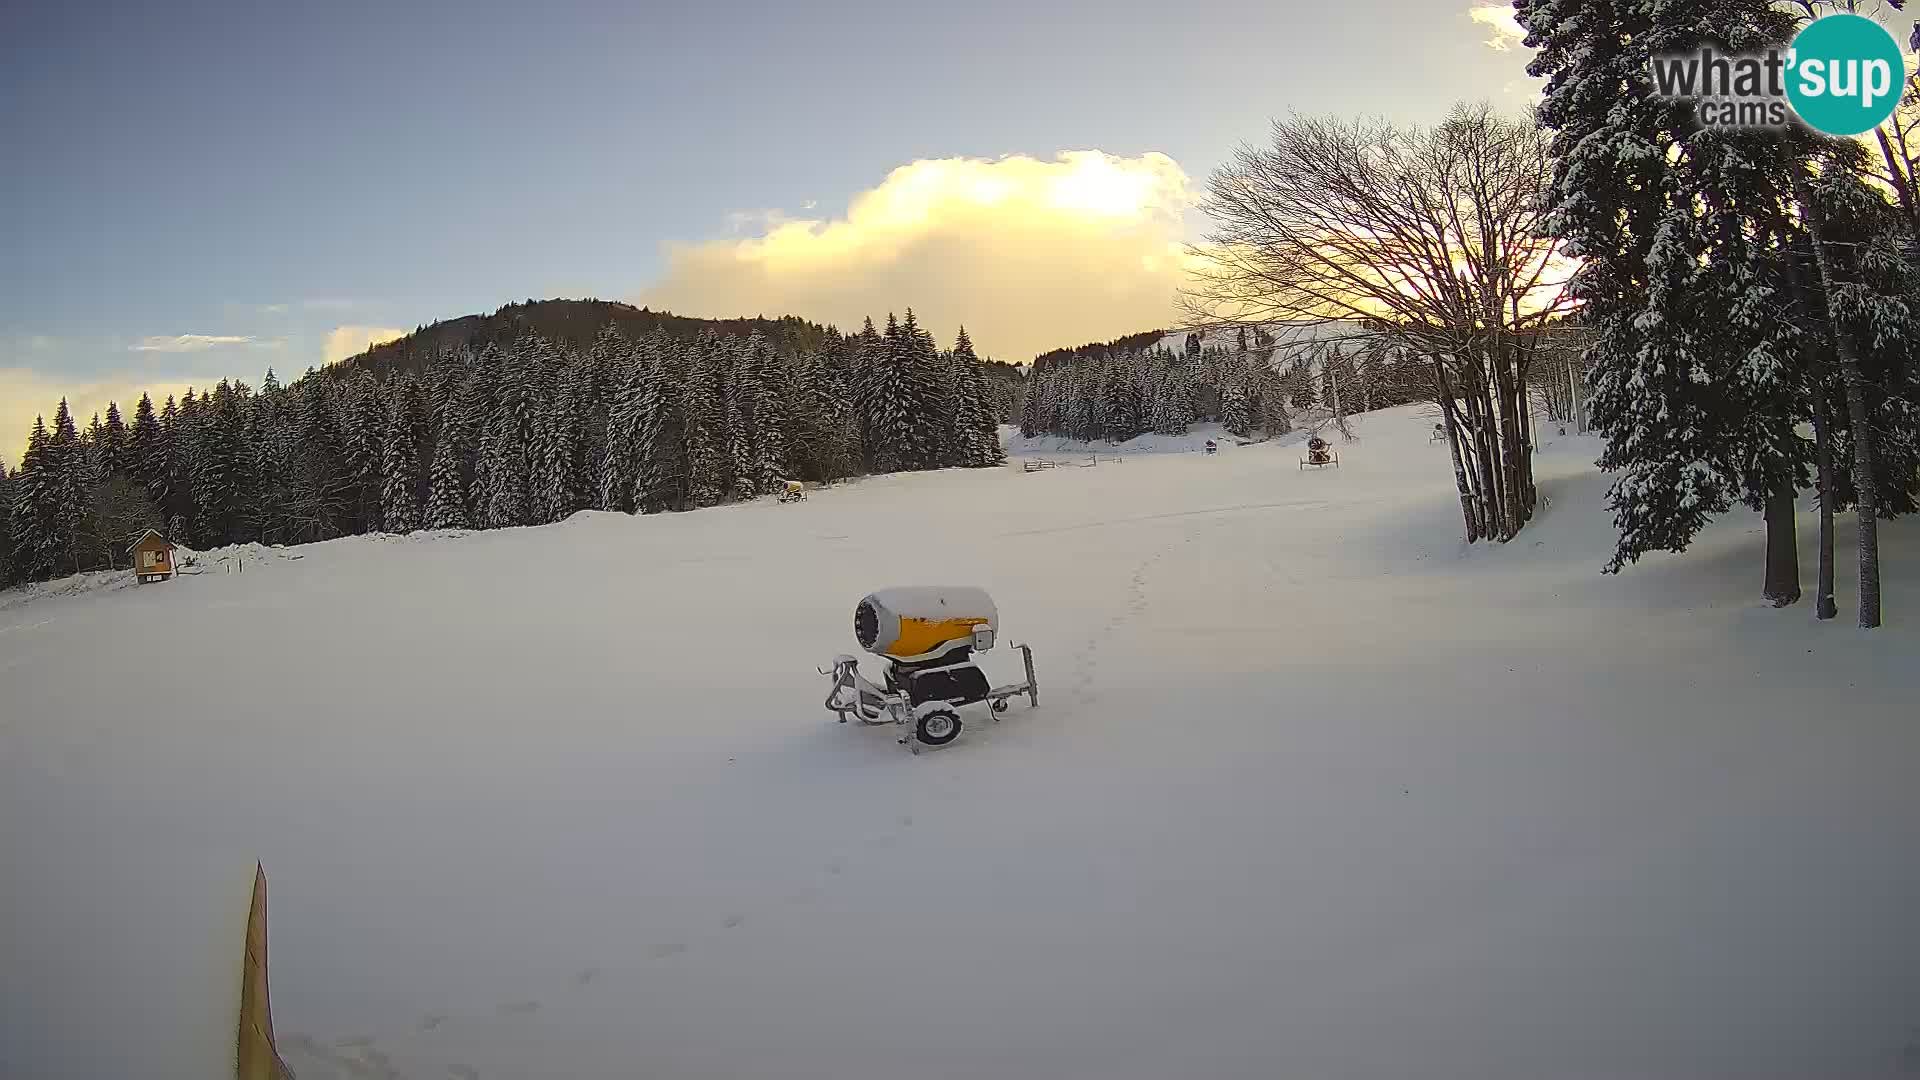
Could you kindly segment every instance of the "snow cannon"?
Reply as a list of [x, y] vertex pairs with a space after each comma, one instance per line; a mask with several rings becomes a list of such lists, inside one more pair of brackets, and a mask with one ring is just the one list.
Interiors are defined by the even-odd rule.
[[960, 707], [985, 702], [997, 723], [1012, 697], [1026, 695], [1031, 707], [1037, 707], [1037, 688], [1031, 647], [1015, 643], [1024, 660], [1025, 681], [993, 686], [972, 655], [993, 648], [998, 632], [998, 609], [984, 589], [961, 586], [923, 586], [882, 589], [865, 596], [854, 608], [854, 637], [862, 649], [881, 658], [885, 668], [883, 682], [875, 685], [862, 674], [856, 657], [842, 654], [820, 673], [833, 679], [825, 705], [842, 723], [893, 724], [909, 731], [898, 739], [917, 754], [922, 746], [941, 746], [956, 740], [962, 728]]
[[909, 587], [878, 590], [859, 601], [854, 614], [855, 636], [861, 647], [876, 655], [902, 661], [914, 662], [942, 655], [957, 648], [991, 649], [997, 626], [997, 608], [988, 594], [982, 589], [970, 587]]

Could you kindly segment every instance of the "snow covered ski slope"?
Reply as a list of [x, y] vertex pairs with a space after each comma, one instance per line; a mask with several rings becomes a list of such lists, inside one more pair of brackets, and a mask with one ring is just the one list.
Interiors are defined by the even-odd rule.
[[[1339, 471], [1300, 472], [1292, 445], [1131, 457], [1119, 464], [881, 477], [810, 497], [649, 519], [587, 514], [556, 526], [467, 535], [345, 540], [157, 586], [51, 596], [0, 608], [0, 1076], [25, 1080], [206, 1080], [231, 1067], [240, 936], [254, 860], [266, 865], [275, 1028], [300, 1077], [1165, 1080], [1175, 1078], [1889, 1077], [1920, 1068], [1920, 681], [1915, 529], [1888, 529], [1888, 628], [1871, 634], [1760, 606], [1757, 517], [1730, 516], [1689, 552], [1601, 577], [1611, 540], [1592, 440], [1560, 438], [1539, 459], [1550, 508], [1511, 546], [1463, 549], [1448, 468], [1416, 409], [1367, 416]], [[817, 667], [852, 647], [851, 607], [875, 587], [975, 583], [994, 595], [1004, 638], [1034, 645], [1043, 702], [914, 758], [886, 731], [833, 724]], [[1001, 681], [1018, 658], [996, 649], [981, 661]]]

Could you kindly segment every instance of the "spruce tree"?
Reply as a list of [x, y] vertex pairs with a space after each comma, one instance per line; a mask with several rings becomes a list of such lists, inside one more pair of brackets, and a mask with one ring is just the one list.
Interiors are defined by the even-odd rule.
[[509, 358], [496, 344], [489, 344], [479, 354], [463, 385], [455, 415], [463, 419], [465, 425], [464, 470], [468, 486], [466, 502], [470, 509], [473, 527], [489, 528], [487, 505], [491, 466], [486, 439], [492, 423]]
[[987, 403], [982, 366], [964, 326], [959, 330], [950, 360], [954, 371], [955, 395], [951, 441], [956, 448], [954, 464], [970, 467], [990, 467], [1004, 462], [1004, 453], [1000, 444], [998, 420]]
[[1292, 430], [1291, 418], [1287, 410], [1285, 394], [1277, 375], [1269, 365], [1263, 365], [1255, 377], [1259, 388], [1258, 398], [1257, 421], [1268, 439], [1286, 434]]
[[60, 483], [51, 437], [42, 417], [36, 417], [21, 466], [13, 478], [13, 509], [11, 525], [11, 553], [15, 576], [22, 581], [37, 581], [55, 576], [62, 549], [58, 518]]
[[724, 347], [719, 367], [721, 382], [718, 392], [724, 418], [725, 438], [725, 462], [723, 488], [735, 497], [750, 499], [760, 493], [750, 474], [753, 452], [752, 414], [748, 400], [751, 390], [747, 369], [749, 361], [747, 349], [740, 339], [724, 336], [720, 340]]
[[1026, 391], [1022, 405], [1020, 423], [1020, 434], [1027, 438], [1032, 438], [1043, 432], [1042, 407], [1043, 395], [1040, 383], [1040, 370], [1037, 363], [1030, 368], [1026, 381]]
[[1186, 365], [1162, 353], [1153, 402], [1153, 429], [1156, 434], [1174, 436], [1185, 435], [1192, 420], [1189, 410], [1189, 395], [1186, 383]]
[[383, 485], [381, 436], [385, 423], [386, 408], [379, 386], [369, 371], [360, 367], [352, 376], [339, 382], [335, 394], [335, 410], [352, 500], [351, 520], [344, 525], [345, 531], [355, 533], [378, 528]]
[[482, 527], [497, 528], [527, 524], [531, 520], [530, 479], [531, 468], [530, 451], [537, 419], [543, 407], [547, 367], [551, 346], [540, 338], [524, 338], [502, 356], [495, 403], [486, 428], [481, 437], [476, 468], [474, 507]]
[[787, 471], [790, 430], [792, 423], [788, 374], [773, 345], [764, 335], [756, 331], [747, 340], [740, 398], [748, 414], [748, 449], [743, 471], [758, 495], [773, 492]]
[[254, 489], [254, 496], [242, 505], [242, 518], [251, 537], [267, 544], [285, 544], [290, 530], [290, 516], [287, 510], [288, 482], [286, 473], [287, 441], [284, 393], [269, 369], [261, 392], [248, 403], [243, 439], [245, 467]]
[[430, 470], [429, 493], [425, 522], [426, 528], [436, 530], [468, 528], [472, 525], [467, 506], [467, 486], [464, 475], [463, 456], [455, 428], [443, 423], [433, 453]]
[[606, 468], [609, 409], [615, 388], [622, 386], [633, 345], [611, 322], [601, 328], [588, 352], [568, 368], [562, 379], [562, 389], [572, 397], [572, 485], [578, 508], [604, 508], [601, 497], [603, 476]]
[[634, 491], [640, 465], [639, 430], [646, 379], [640, 358], [641, 350], [627, 349], [610, 358], [607, 376], [611, 390], [602, 443], [604, 450], [597, 475], [597, 507], [602, 510], [616, 512], [635, 512]]
[[[851, 341], [852, 367], [850, 385], [861, 452], [863, 469], [878, 470], [880, 412], [877, 393], [881, 375], [885, 367], [890, 339], [882, 337], [869, 317], [864, 320], [862, 331]], [[897, 335], [897, 325], [892, 332]]]
[[348, 465], [335, 413], [335, 400], [323, 377], [311, 371], [288, 391], [297, 395], [293, 408], [292, 457], [287, 466], [289, 531], [296, 542], [311, 542], [348, 534], [355, 496], [354, 479]]
[[1225, 378], [1221, 387], [1222, 405], [1222, 422], [1228, 432], [1238, 438], [1251, 438], [1254, 423], [1252, 406], [1247, 393], [1246, 380], [1244, 374], [1234, 373]]
[[681, 399], [680, 415], [685, 459], [687, 500], [695, 507], [713, 506], [722, 501], [727, 493], [729, 464], [726, 417], [721, 392], [725, 348], [717, 335], [709, 329], [694, 346]]
[[[690, 499], [689, 444], [686, 416], [691, 389], [689, 355], [676, 343], [657, 333], [642, 344], [641, 376], [634, 395], [633, 416], [635, 466], [629, 499], [635, 511], [645, 513], [688, 509]], [[694, 407], [707, 407], [696, 402]]]
[[194, 503], [191, 480], [198, 451], [198, 427], [200, 415], [200, 403], [193, 388], [189, 386], [182, 394], [177, 404], [170, 399], [161, 414], [165, 460], [160, 483], [162, 491], [150, 495], [169, 524], [168, 533], [175, 543], [190, 545], [198, 542], [191, 529]]
[[55, 424], [48, 445], [47, 463], [54, 487], [53, 525], [58, 552], [58, 572], [65, 574], [77, 573], [87, 568], [83, 561], [84, 525], [90, 502], [90, 470], [77, 429], [66, 400], [62, 398], [56, 411]]
[[537, 524], [561, 521], [582, 507], [576, 483], [579, 474], [575, 462], [577, 426], [574, 414], [577, 383], [568, 379], [537, 416], [531, 458], [530, 492], [533, 522]]
[[819, 480], [832, 480], [850, 474], [857, 466], [851, 399], [826, 353], [816, 352], [803, 356], [798, 364], [793, 413], [794, 443], [792, 453], [798, 473]]
[[395, 534], [408, 534], [421, 527], [419, 434], [424, 425], [424, 404], [417, 385], [411, 378], [399, 380], [394, 389], [382, 445], [382, 481], [381, 518], [383, 531]]
[[872, 449], [872, 468], [880, 473], [914, 468], [915, 445], [912, 413], [915, 407], [913, 389], [907, 369], [911, 361], [910, 347], [904, 344], [898, 319], [890, 312], [879, 350], [872, 358], [866, 385], [868, 441]]
[[[1646, 79], [1653, 56], [1692, 51], [1708, 40], [1740, 54], [1785, 44], [1793, 21], [1763, 0], [1695, 0], [1689, 3], [1588, 5], [1566, 0], [1521, 0], [1516, 11], [1538, 53], [1529, 70], [1549, 80], [1538, 118], [1553, 134], [1552, 229], [1582, 266], [1571, 286], [1595, 335], [1590, 407], [1594, 428], [1608, 439], [1600, 464], [1618, 475], [1608, 495], [1620, 536], [1609, 572], [1652, 550], [1683, 551], [1706, 522], [1738, 501], [1757, 509], [1785, 504], [1787, 514], [1768, 514], [1769, 526], [1791, 535], [1792, 491], [1806, 481], [1811, 448], [1795, 429], [1805, 414], [1797, 335], [1779, 287], [1785, 242], [1794, 229], [1790, 177], [1808, 152], [1805, 129], [1759, 132], [1696, 127], [1690, 102], [1655, 98]], [[1797, 577], [1766, 585], [1777, 603], [1798, 597]]]
[[940, 467], [947, 459], [945, 411], [947, 395], [943, 385], [943, 367], [937, 345], [931, 335], [919, 327], [913, 310], [909, 307], [900, 326], [900, 344], [905, 349], [904, 373], [908, 399], [908, 468], [923, 469]]
[[116, 403], [110, 401], [107, 408], [106, 421], [101, 442], [102, 466], [107, 473], [130, 474], [129, 463], [127, 459], [128, 445], [128, 431]]
[[150, 396], [143, 392], [137, 404], [133, 423], [129, 431], [125, 469], [133, 479], [151, 492], [156, 475], [162, 466], [163, 458], [160, 443], [160, 426]]
[[14, 501], [13, 478], [4, 462], [0, 462], [0, 589], [14, 584], [16, 580], [12, 563], [12, 528]]
[[236, 476], [243, 422], [238, 395], [230, 382], [223, 380], [199, 402], [196, 420], [189, 429], [190, 451], [186, 456], [189, 486], [193, 496], [193, 542], [202, 549], [217, 547], [236, 541], [235, 524], [242, 501], [240, 477]]

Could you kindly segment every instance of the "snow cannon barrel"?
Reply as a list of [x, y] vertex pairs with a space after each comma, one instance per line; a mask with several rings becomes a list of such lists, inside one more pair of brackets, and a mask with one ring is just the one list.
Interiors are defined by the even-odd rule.
[[882, 589], [860, 600], [854, 615], [855, 636], [862, 648], [874, 654], [898, 660], [926, 659], [963, 645], [981, 649], [990, 648], [997, 630], [997, 608], [987, 592], [976, 587], [929, 586]]

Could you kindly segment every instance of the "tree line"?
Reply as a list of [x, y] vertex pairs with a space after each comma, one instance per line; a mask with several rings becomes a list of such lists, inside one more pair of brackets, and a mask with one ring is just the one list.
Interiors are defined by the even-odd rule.
[[1149, 346], [1133, 339], [1046, 354], [1034, 362], [1021, 417], [1022, 435], [1045, 434], [1085, 441], [1123, 442], [1145, 434], [1183, 435], [1196, 423], [1218, 423], [1237, 439], [1271, 438], [1294, 430], [1294, 414], [1311, 410], [1339, 426], [1347, 415], [1421, 400], [1424, 368], [1358, 331], [1339, 340], [1288, 340], [1282, 328], [1244, 327], [1189, 331], [1179, 352], [1159, 346], [1157, 333]]
[[231, 380], [156, 405], [143, 394], [129, 422], [114, 403], [82, 430], [63, 399], [50, 425], [37, 418], [19, 470], [0, 469], [0, 583], [19, 583], [127, 564], [126, 545], [150, 527], [195, 550], [246, 542], [293, 544], [371, 532], [498, 528], [555, 522], [583, 509], [646, 513], [688, 510], [768, 494], [788, 479], [826, 481], [863, 473], [998, 465], [1003, 459], [997, 425], [1015, 412], [1019, 387], [979, 359], [963, 328], [951, 350], [940, 350], [910, 312], [849, 336], [829, 331], [815, 348], [786, 353], [760, 331], [737, 337], [706, 328], [689, 341], [657, 329], [634, 338], [607, 324], [584, 350], [566, 348], [532, 331], [502, 343], [449, 348], [417, 371], [400, 370], [383, 380], [362, 364], [311, 371], [284, 387], [269, 370], [259, 389]]

